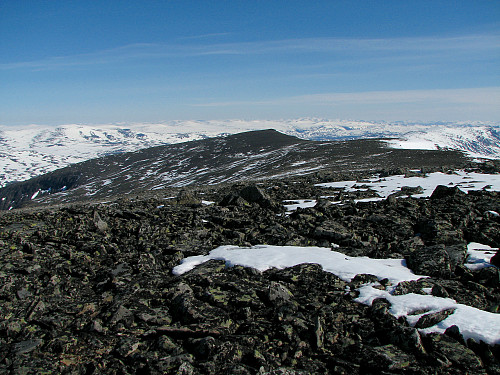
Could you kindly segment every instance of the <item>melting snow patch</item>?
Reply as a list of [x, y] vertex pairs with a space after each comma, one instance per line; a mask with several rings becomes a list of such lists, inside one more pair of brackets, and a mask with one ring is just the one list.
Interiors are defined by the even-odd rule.
[[[180, 275], [209, 260], [224, 260], [227, 266], [239, 265], [258, 269], [264, 271], [273, 267], [280, 269], [297, 265], [303, 263], [313, 263], [320, 264], [325, 271], [333, 273], [345, 281], [349, 281], [358, 274], [371, 274], [380, 279], [387, 278], [394, 285], [403, 281], [416, 280], [425, 276], [415, 275], [407, 268], [404, 259], [374, 259], [366, 257], [352, 257], [327, 248], [259, 245], [249, 248], [243, 248], [235, 246], [222, 246], [215, 249], [205, 256], [194, 256], [186, 258], [172, 270], [173, 274]], [[500, 343], [500, 314], [491, 313], [457, 303], [453, 299], [436, 297], [430, 295], [410, 294], [394, 296], [387, 290], [381, 290], [373, 288], [373, 284], [367, 284], [358, 289], [360, 294], [356, 301], [370, 306], [375, 298], [386, 298], [391, 304], [391, 313], [397, 317], [406, 316], [410, 324], [414, 325], [423, 314], [417, 315], [408, 315], [418, 310], [429, 312], [436, 312], [446, 309], [454, 309], [453, 313], [441, 322], [431, 327], [419, 330], [424, 333], [438, 332], [442, 333], [450, 326], [457, 325], [465, 339], [472, 338], [492, 344]]]
[[485, 245], [478, 243], [472, 242], [467, 245], [467, 252], [468, 256], [465, 265], [466, 267], [472, 270], [476, 270], [487, 267], [494, 266], [490, 264], [490, 259], [494, 256], [498, 248], [493, 248], [487, 245]]
[[[457, 171], [452, 174], [447, 174], [439, 172], [429, 174], [422, 177], [406, 177], [403, 175], [390, 176], [382, 179], [377, 176], [363, 183], [364, 186], [372, 189], [378, 193], [382, 198], [386, 198], [391, 194], [398, 192], [405, 186], [422, 186], [423, 192], [419, 194], [413, 194], [412, 197], [429, 197], [438, 185], [456, 186], [465, 191], [486, 189], [496, 191], [500, 191], [500, 174], [482, 174], [473, 172]], [[358, 191], [356, 187], [356, 181], [339, 181], [335, 182], [317, 184], [316, 186], [328, 188], [343, 188], [349, 192]]]
[[38, 190], [32, 195], [31, 200], [35, 199], [39, 194], [40, 192], [40, 190]]
[[294, 211], [298, 209], [296, 208], [302, 208], [313, 207], [317, 204], [316, 200], [312, 200], [310, 199], [308, 200], [290, 200], [284, 201], [284, 205], [287, 211]]
[[[405, 316], [411, 325], [415, 325], [421, 317], [425, 314], [437, 312], [447, 309], [455, 309], [451, 315], [437, 324], [431, 327], [423, 329], [418, 330], [425, 334], [436, 332], [440, 333], [444, 333], [446, 329], [454, 325], [458, 327], [465, 340], [472, 338], [479, 342], [481, 340], [489, 344], [496, 344], [500, 343], [500, 315], [457, 303], [452, 299], [411, 293], [404, 295], [393, 296], [388, 292], [374, 288], [370, 285], [366, 285], [359, 288], [360, 296], [354, 301], [369, 305], [377, 298], [386, 298], [391, 304], [390, 313], [397, 317]], [[407, 315], [418, 310], [422, 310], [427, 311], [423, 314]]]

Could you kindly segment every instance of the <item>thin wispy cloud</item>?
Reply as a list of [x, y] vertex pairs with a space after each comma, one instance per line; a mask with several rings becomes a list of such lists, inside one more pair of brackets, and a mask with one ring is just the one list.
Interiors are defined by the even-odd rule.
[[[254, 108], [267, 108], [279, 111], [283, 108], [296, 108], [305, 113], [310, 112], [330, 116], [335, 115], [347, 118], [358, 118], [402, 120], [424, 120], [428, 121], [443, 120], [464, 120], [500, 118], [500, 87], [483, 88], [451, 89], [386, 91], [375, 91], [348, 93], [329, 93], [284, 97], [276, 99], [251, 101], [237, 101], [211, 102], [192, 104], [193, 107], [215, 109], [219, 108], [247, 110]], [[302, 116], [301, 111], [296, 114]]]
[[195, 40], [213, 38], [222, 37], [226, 37], [231, 35], [233, 34], [228, 32], [225, 32], [221, 33], [211, 33], [196, 35], [180, 37], [179, 40]]
[[428, 102], [434, 102], [437, 106], [441, 103], [456, 104], [478, 104], [491, 105], [496, 103], [500, 103], [500, 87], [490, 87], [488, 88], [446, 89], [424, 90], [406, 90], [384, 91], [355, 92], [351, 93], [328, 93], [294, 96], [268, 100], [248, 101], [235, 101], [213, 102], [193, 104], [193, 106], [202, 107], [216, 107], [266, 105], [281, 105], [286, 104], [288, 105], [299, 104], [332, 105], [347, 104], [402, 104]]
[[[205, 56], [272, 55], [305, 54], [312, 53], [328, 57], [328, 55], [362, 55], [366, 57], [385, 57], [408, 59], [412, 56], [420, 58], [430, 57], [437, 58], [441, 55], [450, 54], [479, 57], [479, 53], [488, 52], [490, 56], [500, 51], [500, 34], [479, 34], [453, 37], [433, 37], [369, 39], [363, 38], [358, 39], [348, 38], [310, 38], [228, 43], [190, 43], [166, 44], [150, 43], [132, 44], [110, 49], [98, 51], [92, 53], [53, 57], [41, 60], [0, 63], [0, 70], [25, 69], [55, 69], [65, 67], [119, 63], [123, 61], [151, 59], [201, 57]], [[187, 37], [193, 40], [199, 40], [209, 36], [226, 35], [222, 33]]]

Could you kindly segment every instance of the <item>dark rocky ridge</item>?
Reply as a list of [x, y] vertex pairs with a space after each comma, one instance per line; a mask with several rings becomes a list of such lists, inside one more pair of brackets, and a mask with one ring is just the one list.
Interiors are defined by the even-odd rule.
[[[77, 164], [23, 182], [10, 184], [0, 190], [0, 209], [18, 208], [28, 204], [49, 204], [73, 202], [81, 202], [85, 200], [104, 200], [117, 195], [135, 195], [160, 188], [205, 185], [296, 176], [325, 172], [335, 172], [421, 168], [462, 167], [469, 164], [468, 159], [458, 151], [405, 150], [388, 148], [384, 140], [318, 141], [307, 141], [285, 135], [273, 130], [266, 130], [243, 133], [224, 137], [156, 147], [133, 152], [107, 156]], [[31, 199], [38, 192], [35, 203]]]
[[[326, 174], [274, 181], [263, 180], [257, 185], [226, 185], [182, 190], [176, 199], [166, 199], [173, 191], [157, 191], [135, 198], [123, 197], [104, 204], [69, 204], [58, 207], [16, 210], [0, 213], [0, 373], [151, 374], [463, 374], [500, 374], [500, 347], [463, 339], [458, 329], [449, 329], [445, 335], [422, 335], [403, 319], [396, 319], [388, 313], [388, 301], [378, 299], [369, 307], [353, 302], [356, 287], [374, 277], [361, 274], [348, 284], [316, 265], [302, 265], [282, 270], [259, 271], [240, 267], [226, 268], [222, 262], [212, 261], [176, 278], [170, 271], [185, 256], [205, 254], [219, 245], [273, 244], [277, 245], [328, 246], [335, 241], [346, 255], [405, 258], [414, 270], [420, 269], [433, 277], [399, 284], [396, 293], [424, 293], [422, 288], [431, 288], [434, 295], [454, 298], [458, 302], [496, 313], [500, 311], [499, 275], [496, 266], [473, 272], [463, 266], [466, 242], [476, 241], [498, 247], [500, 243], [500, 219], [489, 211], [500, 212], [500, 200], [497, 192], [481, 191], [466, 194], [440, 187], [430, 199], [403, 198], [356, 204], [351, 200], [371, 192], [346, 193], [314, 187], [312, 183], [340, 176]], [[334, 206], [320, 199], [316, 206], [283, 215], [282, 200], [316, 197], [336, 193], [347, 203]], [[417, 326], [428, 327], [453, 312], [447, 310], [440, 315], [425, 314]], [[350, 178], [365, 178], [365, 173], [344, 172]], [[209, 206], [201, 203], [201, 199], [218, 202]]]

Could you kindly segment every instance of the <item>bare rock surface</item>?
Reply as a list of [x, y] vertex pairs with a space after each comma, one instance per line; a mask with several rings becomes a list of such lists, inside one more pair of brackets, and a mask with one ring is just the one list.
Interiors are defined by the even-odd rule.
[[301, 264], [290, 268], [261, 271], [240, 266], [226, 267], [223, 261], [211, 260], [180, 276], [174, 276], [171, 269], [187, 256], [202, 255], [221, 245], [246, 246], [260, 244], [330, 247], [333, 241], [341, 246], [335, 249], [348, 255], [381, 258], [406, 258], [409, 269], [432, 277], [399, 284], [394, 294], [420, 293], [446, 297], [483, 310], [499, 313], [500, 290], [497, 266], [475, 271], [465, 268], [464, 243], [485, 241], [492, 246], [500, 245], [499, 221], [487, 211], [500, 212], [499, 193], [485, 191], [463, 194], [440, 189], [429, 199], [416, 199], [406, 196], [374, 202], [353, 203], [349, 198], [340, 205], [322, 204], [286, 213], [282, 201], [320, 196], [312, 177], [297, 184], [296, 180], [262, 181], [257, 184], [216, 186], [178, 193], [164, 192], [94, 204], [74, 204], [48, 208], [15, 210], [0, 214], [0, 373], [145, 374], [427, 374], [500, 373], [500, 346], [464, 339], [456, 327], [443, 334], [423, 335], [418, 329], [431, 326], [453, 314], [453, 310], [424, 314], [415, 327], [389, 313], [390, 302], [377, 298], [370, 307], [355, 302], [359, 285], [374, 281], [374, 275], [359, 275], [349, 283], [313, 264]]

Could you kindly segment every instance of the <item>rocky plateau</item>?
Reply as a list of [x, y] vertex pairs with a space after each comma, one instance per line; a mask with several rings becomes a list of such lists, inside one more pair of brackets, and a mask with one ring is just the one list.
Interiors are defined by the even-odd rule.
[[[398, 173], [423, 175], [432, 171], [454, 174], [454, 164], [478, 172], [500, 173], [499, 162], [473, 164], [454, 152], [435, 153], [418, 160], [410, 155], [368, 165], [356, 158], [357, 168], [340, 170], [326, 167], [308, 174], [272, 176], [256, 172], [247, 179], [195, 183], [182, 186], [168, 186], [77, 200], [34, 200], [23, 208], [0, 212], [0, 373], [18, 374], [308, 374], [500, 374], [500, 343], [487, 343], [465, 338], [455, 325], [443, 333], [424, 334], [420, 330], [439, 323], [454, 311], [424, 314], [413, 327], [404, 317], [396, 318], [390, 312], [390, 301], [378, 298], [369, 306], [356, 302], [358, 286], [378, 280], [374, 275], [360, 274], [348, 282], [314, 264], [300, 264], [293, 267], [263, 271], [240, 266], [227, 267], [223, 260], [208, 261], [179, 276], [171, 272], [186, 257], [206, 254], [221, 245], [333, 246], [344, 255], [404, 259], [414, 273], [430, 276], [395, 286], [394, 294], [429, 294], [453, 299], [457, 302], [496, 314], [500, 313], [500, 292], [498, 255], [492, 258], [492, 266], [476, 270], [466, 268], [467, 243], [474, 242], [500, 247], [500, 193], [486, 189], [466, 193], [457, 188], [439, 186], [429, 198], [413, 198], [411, 188], [378, 201], [359, 202], [355, 199], [375, 196], [375, 191], [366, 188], [355, 192], [316, 186], [321, 183], [352, 178], [360, 183], [375, 173], [382, 177]], [[318, 202], [313, 206], [287, 212], [284, 201], [311, 198]], [[324, 195], [335, 196], [339, 204], [332, 204]], [[388, 280], [379, 280], [382, 289]], [[86, 173], [85, 165], [77, 168]]]

